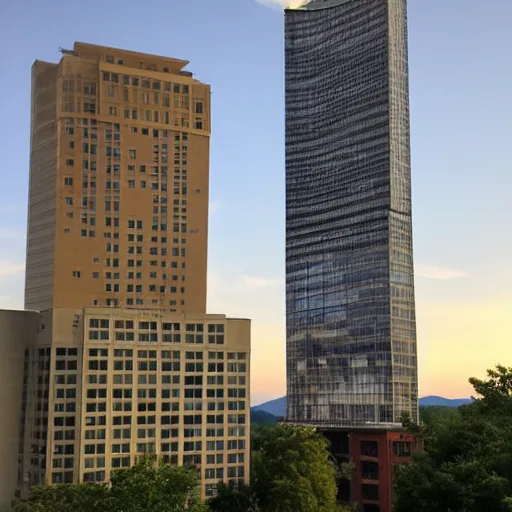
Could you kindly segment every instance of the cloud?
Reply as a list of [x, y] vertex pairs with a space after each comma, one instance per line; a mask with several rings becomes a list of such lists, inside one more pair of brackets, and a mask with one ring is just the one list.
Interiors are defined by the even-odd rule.
[[432, 265], [416, 264], [415, 267], [415, 274], [417, 277], [421, 277], [429, 279], [442, 280], [454, 279], [463, 277], [467, 277], [467, 273], [459, 269], [454, 269]]
[[243, 275], [242, 280], [246, 288], [251, 289], [271, 288], [280, 285], [282, 281], [281, 279], [273, 278], [269, 278], [261, 276], [255, 276]]
[[260, 4], [271, 7], [277, 7], [294, 9], [303, 6], [308, 0], [255, 0]]
[[15, 263], [8, 261], [4, 260], [0, 260], [0, 278], [14, 275], [23, 272], [26, 266], [22, 263]]
[[250, 318], [259, 323], [280, 323], [284, 321], [284, 280], [272, 276], [256, 275], [250, 275], [241, 271], [225, 269], [210, 269], [208, 273], [208, 288], [207, 309], [209, 313], [220, 313], [235, 317]]

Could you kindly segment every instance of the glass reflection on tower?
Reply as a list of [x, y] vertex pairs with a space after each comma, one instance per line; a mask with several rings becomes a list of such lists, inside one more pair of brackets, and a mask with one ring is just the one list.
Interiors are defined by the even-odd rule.
[[398, 422], [403, 411], [417, 419], [418, 408], [416, 335], [412, 243], [406, 0], [312, 0], [301, 8], [287, 10], [285, 15], [286, 159], [286, 292], [287, 338], [287, 419], [294, 422], [329, 423], [349, 425]]

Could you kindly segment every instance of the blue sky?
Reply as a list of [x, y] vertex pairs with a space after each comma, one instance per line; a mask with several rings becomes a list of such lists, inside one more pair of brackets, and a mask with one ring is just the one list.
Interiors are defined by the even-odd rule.
[[[191, 61], [189, 68], [201, 80], [212, 84], [211, 218], [209, 265], [209, 311], [253, 318], [253, 402], [282, 395], [284, 391], [284, 152], [283, 19], [279, 0], [268, 0], [266, 6], [253, 0], [155, 0], [149, 3], [132, 1], [6, 0], [0, 3], [0, 61], [3, 71], [0, 85], [2, 119], [0, 135], [0, 308], [22, 308], [30, 113], [30, 66], [35, 59], [58, 61], [58, 47], [70, 48], [75, 40], [183, 58]], [[511, 205], [512, 166], [509, 149], [511, 136], [512, 44], [512, 4], [511, 0], [409, 0], [409, 14], [414, 226], [421, 394], [468, 395], [467, 376], [484, 374], [485, 369], [499, 362], [512, 366], [512, 273], [510, 261], [512, 252]]]

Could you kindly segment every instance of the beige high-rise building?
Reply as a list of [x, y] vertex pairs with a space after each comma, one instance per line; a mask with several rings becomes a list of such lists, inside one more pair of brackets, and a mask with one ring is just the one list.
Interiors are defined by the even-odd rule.
[[193, 78], [192, 72], [184, 71], [187, 61], [75, 42], [73, 51], [62, 50], [63, 56], [58, 64], [36, 61], [32, 70], [32, 110], [30, 176], [25, 302], [26, 309], [83, 308], [94, 306], [133, 307], [183, 313], [206, 312], [206, 280], [209, 180], [210, 87]]
[[20, 495], [25, 497], [31, 485], [90, 481], [107, 483], [114, 470], [131, 466], [140, 455], [153, 454], [169, 463], [196, 467], [200, 473], [202, 497], [213, 496], [218, 482], [242, 482], [249, 477], [250, 393], [250, 321], [206, 314], [206, 291], [210, 115], [210, 88], [184, 70], [186, 61], [75, 42], [73, 51], [64, 50], [59, 64], [36, 61], [32, 71], [31, 153], [25, 300], [26, 312], [0, 311], [0, 339], [5, 369], [0, 373], [0, 390], [13, 413], [0, 415], [0, 452], [9, 463], [4, 469], [0, 485], [0, 508], [7, 504], [16, 484]]

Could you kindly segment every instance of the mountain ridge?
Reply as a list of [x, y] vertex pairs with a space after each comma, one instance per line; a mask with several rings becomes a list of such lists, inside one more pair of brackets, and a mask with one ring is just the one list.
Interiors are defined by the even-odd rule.
[[[425, 407], [432, 406], [459, 407], [470, 403], [474, 400], [471, 398], [463, 398], [451, 399], [433, 395], [420, 398], [419, 405]], [[251, 411], [263, 411], [278, 417], [283, 417], [286, 413], [286, 396], [285, 396], [251, 407]]]

